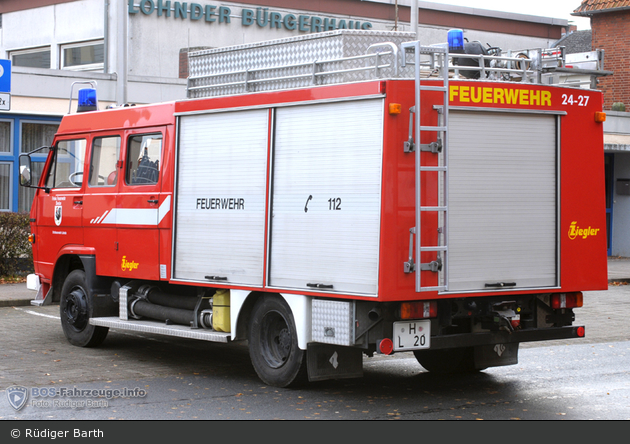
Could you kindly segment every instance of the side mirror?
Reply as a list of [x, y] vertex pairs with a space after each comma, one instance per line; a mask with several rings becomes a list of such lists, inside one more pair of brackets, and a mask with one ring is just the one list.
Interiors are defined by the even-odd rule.
[[20, 180], [20, 185], [26, 187], [30, 187], [32, 178], [31, 177], [31, 157], [27, 154], [23, 154], [19, 156]]

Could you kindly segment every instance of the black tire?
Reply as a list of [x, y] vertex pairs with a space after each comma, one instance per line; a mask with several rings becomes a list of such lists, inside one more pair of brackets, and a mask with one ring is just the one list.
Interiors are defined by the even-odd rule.
[[105, 327], [100, 327], [89, 324], [90, 310], [90, 302], [86, 283], [85, 272], [82, 270], [74, 270], [67, 277], [63, 285], [60, 300], [60, 315], [62, 328], [66, 337], [70, 343], [76, 346], [87, 347], [94, 347], [99, 345], [103, 342], [107, 335], [109, 328]]
[[266, 384], [278, 387], [290, 387], [302, 384], [307, 381], [306, 352], [298, 347], [297, 333], [292, 313], [287, 303], [281, 297], [266, 295], [260, 297], [253, 309], [250, 320], [248, 336], [250, 357], [253, 366], [260, 379]]
[[483, 370], [483, 368], [476, 368], [475, 364], [474, 351], [474, 347], [467, 347], [463, 348], [430, 350], [418, 350], [413, 352], [420, 365], [430, 372], [451, 374], [458, 373], [469, 373]]

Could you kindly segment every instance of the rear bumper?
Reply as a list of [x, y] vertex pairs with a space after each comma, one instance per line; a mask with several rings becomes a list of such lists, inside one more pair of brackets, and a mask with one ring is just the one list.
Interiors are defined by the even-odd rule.
[[459, 334], [444, 336], [431, 336], [431, 349], [443, 349], [461, 347], [469, 347], [485, 345], [528, 342], [554, 340], [567, 339], [583, 337], [578, 334], [578, 329], [584, 329], [584, 326], [568, 326], [564, 327], [560, 327], [526, 330], [521, 330], [512, 332], [502, 331]]

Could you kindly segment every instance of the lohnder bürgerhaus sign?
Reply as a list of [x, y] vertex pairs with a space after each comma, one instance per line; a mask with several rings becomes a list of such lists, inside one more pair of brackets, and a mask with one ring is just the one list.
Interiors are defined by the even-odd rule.
[[283, 13], [269, 10], [269, 8], [258, 7], [254, 9], [242, 8], [240, 17], [233, 14], [231, 8], [226, 6], [204, 5], [193, 2], [184, 2], [165, 0], [141, 0], [136, 2], [128, 0], [128, 14], [156, 15], [167, 18], [204, 22], [210, 24], [217, 23], [231, 24], [233, 18], [240, 19], [241, 26], [257, 26], [262, 28], [281, 29], [303, 32], [321, 32], [342, 29], [359, 29], [368, 30], [372, 28], [372, 23], [363, 21], [332, 18], [301, 14]]

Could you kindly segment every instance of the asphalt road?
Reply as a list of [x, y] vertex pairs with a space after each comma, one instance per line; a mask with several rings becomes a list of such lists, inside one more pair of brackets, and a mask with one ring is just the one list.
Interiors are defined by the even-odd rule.
[[[612, 285], [608, 291], [585, 293], [585, 307], [576, 311], [576, 323], [586, 326], [586, 338], [551, 342], [522, 344], [518, 365], [488, 369], [477, 374], [462, 376], [441, 376], [427, 373], [410, 354], [398, 354], [393, 357], [379, 356], [364, 359], [364, 378], [350, 380], [317, 382], [299, 389], [280, 389], [263, 385], [252, 369], [246, 347], [188, 340], [112, 330], [102, 347], [89, 349], [73, 347], [65, 340], [58, 319], [58, 307], [0, 307], [0, 333], [3, 338], [0, 365], [0, 388], [5, 389], [0, 396], [0, 419], [39, 420], [119, 420], [362, 420], [517, 420], [625, 420], [630, 419], [630, 346], [626, 321], [630, 312], [630, 285]], [[31, 396], [27, 405], [18, 411], [9, 406], [5, 392], [12, 385], [41, 389], [87, 389], [99, 391], [100, 396], [51, 397]], [[107, 397], [106, 390], [142, 390], [141, 396]], [[90, 401], [90, 405], [77, 404]]]

